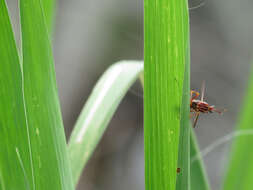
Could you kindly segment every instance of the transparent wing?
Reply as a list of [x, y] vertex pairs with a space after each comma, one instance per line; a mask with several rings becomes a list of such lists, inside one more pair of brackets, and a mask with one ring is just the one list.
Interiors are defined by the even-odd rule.
[[205, 81], [202, 82], [201, 93], [201, 101], [205, 100], [204, 99], [205, 89]]

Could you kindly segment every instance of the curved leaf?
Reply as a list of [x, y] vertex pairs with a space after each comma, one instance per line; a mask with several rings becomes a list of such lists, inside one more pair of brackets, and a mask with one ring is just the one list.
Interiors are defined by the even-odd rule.
[[[253, 137], [245, 135], [247, 136], [238, 136], [234, 141], [232, 145], [232, 150], [227, 172], [225, 177], [224, 186], [223, 190], [233, 190], [242, 189], [244, 190], [253, 189], [253, 161], [252, 163], [253, 158], [253, 154], [250, 148], [253, 143]], [[253, 69], [249, 80], [249, 87], [242, 111], [240, 115], [239, 122], [236, 130], [244, 131], [246, 132], [253, 129], [253, 116], [252, 118], [253, 110], [253, 100], [252, 102], [253, 94]]]
[[143, 62], [133, 61], [122, 61], [118, 63], [111, 66], [103, 75], [99, 80], [93, 90], [80, 115], [75, 126], [70, 138], [68, 149], [70, 157], [72, 168], [72, 173], [75, 184], [77, 184], [80, 175], [84, 167], [102, 136], [116, 109], [124, 96], [132, 84], [135, 82], [139, 75], [143, 70]]

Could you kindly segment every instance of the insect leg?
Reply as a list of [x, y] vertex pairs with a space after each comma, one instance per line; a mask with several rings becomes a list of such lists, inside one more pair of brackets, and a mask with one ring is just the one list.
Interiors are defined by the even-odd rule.
[[195, 128], [200, 114], [200, 112], [197, 112], [196, 115], [193, 126], [193, 128]]
[[195, 111], [191, 111], [190, 114], [190, 118], [194, 117], [196, 114], [196, 112]]

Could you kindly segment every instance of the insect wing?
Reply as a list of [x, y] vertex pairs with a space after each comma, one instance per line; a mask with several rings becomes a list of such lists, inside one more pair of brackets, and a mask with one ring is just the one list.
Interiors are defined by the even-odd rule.
[[205, 81], [202, 82], [201, 93], [201, 101], [205, 100], [204, 99], [205, 89]]

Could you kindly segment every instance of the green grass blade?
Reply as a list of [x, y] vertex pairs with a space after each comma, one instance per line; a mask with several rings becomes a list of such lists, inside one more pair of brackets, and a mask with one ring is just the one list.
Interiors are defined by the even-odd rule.
[[99, 80], [92, 92], [79, 117], [70, 138], [68, 149], [70, 157], [72, 169], [72, 173], [75, 184], [77, 184], [80, 175], [84, 167], [102, 136], [116, 109], [129, 88], [135, 82], [139, 75], [143, 70], [143, 62], [133, 61], [123, 61], [118, 63], [111, 66], [103, 75]]
[[40, 0], [21, 0], [20, 5], [22, 40], [23, 62], [24, 95], [27, 125], [29, 138], [29, 145], [30, 157], [32, 161], [33, 189], [54, 189], [69, 190], [73, 189], [72, 179], [71, 175], [69, 162], [67, 158], [66, 144], [57, 92], [54, 68], [52, 52], [48, 36], [48, 32]]
[[46, 25], [48, 29], [49, 36], [51, 36], [52, 32], [54, 28], [55, 11], [55, 0], [41, 0], [41, 3], [43, 8], [44, 14]]
[[188, 24], [189, 26], [187, 1], [170, 0], [170, 1], [159, 0], [155, 1], [151, 0], [144, 0], [144, 77], [144, 129], [145, 163], [145, 178], [147, 190], [172, 190], [176, 188], [176, 184], [178, 152], [181, 106], [182, 99], [185, 64], [188, 54], [187, 50], [189, 41]]
[[11, 189], [27, 190], [32, 189], [32, 180], [31, 169], [28, 145], [28, 138], [26, 128], [25, 116], [23, 100], [21, 67], [20, 66], [16, 45], [5, 2], [4, 0], [0, 0], [0, 72], [0, 140], [0, 190]]
[[180, 128], [179, 146], [178, 157], [178, 168], [180, 168], [180, 173], [177, 174], [177, 178], [176, 189], [179, 190], [185, 190], [185, 189], [189, 190], [191, 189], [190, 182], [190, 131], [191, 127], [189, 127], [189, 118], [190, 108], [189, 104], [190, 96], [190, 55], [189, 57], [190, 52], [188, 50], [188, 57], [186, 60], [185, 70], [184, 81], [183, 89], [182, 106]]
[[[198, 157], [200, 155], [200, 151], [198, 146], [196, 137], [194, 132], [192, 128], [190, 138], [190, 147], [191, 165], [191, 170], [190, 174], [191, 182], [191, 189], [194, 190], [210, 190], [210, 186], [208, 181], [207, 176], [205, 171], [203, 162], [201, 157]], [[193, 126], [189, 125], [190, 128]], [[194, 159], [197, 157], [198, 159]]]
[[[253, 138], [250, 134], [249, 136], [245, 135], [246, 136], [238, 136], [234, 141], [232, 145], [232, 150], [229, 164], [224, 183], [224, 190], [239, 190], [237, 189], [248, 190], [253, 189], [253, 161], [252, 163], [253, 157], [253, 153], [250, 148], [253, 143]], [[252, 72], [249, 81], [249, 87], [247, 95], [244, 100], [244, 105], [241, 114], [239, 118], [239, 122], [236, 130], [244, 131], [253, 130], [253, 116], [252, 118], [253, 112], [253, 74]]]

